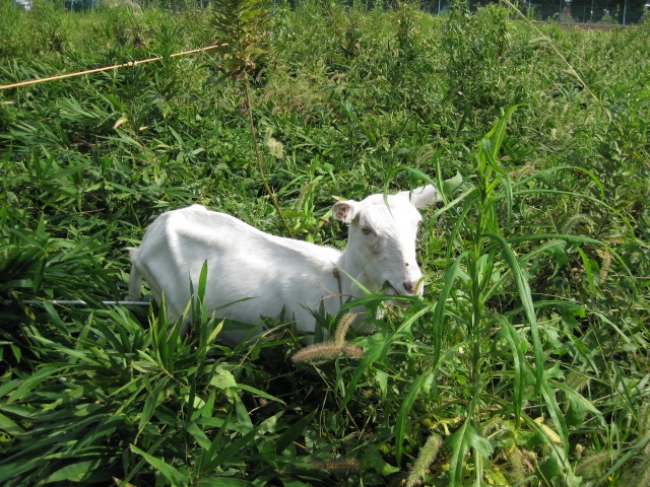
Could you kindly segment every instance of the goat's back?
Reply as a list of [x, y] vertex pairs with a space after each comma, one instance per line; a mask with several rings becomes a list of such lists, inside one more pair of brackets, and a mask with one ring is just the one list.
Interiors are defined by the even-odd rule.
[[[144, 277], [159, 303], [164, 292], [169, 317], [174, 320], [180, 317], [190, 299], [190, 280], [197, 290], [202, 265], [207, 261], [208, 278], [205, 298], [209, 309], [218, 309], [217, 316], [251, 324], [259, 323], [261, 316], [277, 317], [284, 309], [286, 318], [295, 317], [302, 331], [313, 331], [314, 319], [308, 309], [319, 309], [321, 301], [330, 312], [335, 312], [340, 306], [337, 281], [332, 273], [340, 256], [340, 251], [306, 242], [269, 235], [227, 214], [210, 211], [199, 205], [163, 213], [155, 220], [146, 233], [139, 248], [130, 252], [135, 271]], [[228, 341], [238, 341], [242, 333], [231, 333]]]

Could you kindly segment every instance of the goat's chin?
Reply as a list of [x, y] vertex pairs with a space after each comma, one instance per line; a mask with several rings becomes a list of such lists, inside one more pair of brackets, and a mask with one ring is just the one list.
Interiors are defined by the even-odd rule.
[[388, 284], [387, 285], [383, 291], [385, 294], [393, 296], [397, 296], [400, 295], [399, 291], [396, 290], [392, 285]]
[[[386, 295], [394, 296], [398, 296], [403, 295], [393, 286], [387, 282], [383, 290]], [[389, 308], [399, 307], [405, 304], [399, 300], [392, 299], [384, 302], [384, 305]]]
[[[393, 286], [387, 281], [382, 290], [382, 292], [387, 295], [394, 296], [416, 296], [414, 297], [421, 296], [421, 294], [410, 294], [406, 292], [400, 292]], [[400, 307], [409, 306], [410, 304], [405, 301], [397, 299], [391, 299], [384, 302], [386, 306], [391, 307]]]

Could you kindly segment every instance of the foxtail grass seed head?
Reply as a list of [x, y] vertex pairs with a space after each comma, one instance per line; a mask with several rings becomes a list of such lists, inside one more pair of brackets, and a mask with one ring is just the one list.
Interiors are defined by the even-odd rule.
[[[617, 485], [621, 487], [650, 487], [650, 457], [647, 456], [635, 466], [627, 469], [620, 478]], [[608, 480], [612, 479], [611, 475]]]
[[327, 471], [332, 474], [347, 475], [354, 473], [359, 473], [361, 470], [361, 463], [355, 459], [338, 458], [325, 461], [315, 461], [311, 463], [317, 467]]
[[579, 373], [572, 371], [567, 376], [566, 380], [566, 384], [574, 391], [579, 393], [587, 387], [592, 379], [588, 375]]
[[345, 343], [342, 348], [341, 352], [345, 357], [350, 359], [359, 360], [363, 358], [365, 354], [362, 348], [358, 346]]
[[643, 434], [647, 434], [650, 430], [650, 400], [646, 399], [642, 405], [639, 411], [639, 424], [640, 430]]
[[316, 362], [326, 360], [333, 360], [340, 354], [344, 346], [343, 344], [331, 342], [325, 342], [308, 346], [299, 351], [290, 358], [294, 363], [309, 362]]
[[[650, 487], [650, 458], [646, 458], [630, 476], [630, 481], [627, 485], [630, 487]], [[626, 487], [625, 484], [621, 484]]]
[[511, 451], [505, 454], [507, 468], [504, 472], [510, 484], [519, 484], [527, 478], [534, 469], [534, 468], [530, 461], [529, 457], [531, 452], [526, 453], [518, 448], [515, 448]]
[[443, 441], [441, 436], [433, 432], [429, 437], [422, 448], [410, 472], [407, 480], [406, 487], [413, 487], [418, 484], [436, 458]]
[[608, 274], [610, 267], [611, 267], [612, 255], [607, 249], [598, 251], [599, 256], [602, 258], [602, 262], [600, 271], [599, 276], [601, 280], [606, 278]]
[[334, 335], [334, 341], [337, 343], [343, 343], [344, 341], [350, 326], [358, 315], [357, 313], [346, 313], [340, 320], [336, 328]]
[[364, 352], [362, 348], [348, 343], [325, 342], [308, 346], [299, 351], [290, 358], [294, 363], [309, 362], [317, 362], [333, 360], [342, 355], [347, 358], [358, 360], [364, 357]]
[[278, 159], [282, 159], [284, 156], [284, 148], [283, 144], [273, 137], [269, 137], [266, 142], [266, 144], [272, 156]]
[[614, 450], [605, 450], [598, 453], [585, 456], [575, 469], [575, 474], [581, 476], [588, 478], [598, 477], [606, 471], [614, 460], [617, 454]]

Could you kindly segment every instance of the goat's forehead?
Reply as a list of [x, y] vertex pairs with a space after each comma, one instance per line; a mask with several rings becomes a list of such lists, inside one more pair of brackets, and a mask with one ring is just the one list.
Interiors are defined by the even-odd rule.
[[419, 212], [406, 198], [390, 195], [385, 199], [383, 194], [376, 194], [363, 199], [360, 214], [363, 219], [371, 221], [383, 221], [387, 222], [396, 221], [418, 221], [422, 218]]
[[406, 202], [407, 200], [401, 196], [395, 195], [385, 195], [380, 193], [376, 194], [370, 195], [363, 199], [361, 202], [365, 204], [378, 205], [380, 204], [385, 206], [385, 202], [388, 201], [392, 205], [397, 203], [395, 202]]

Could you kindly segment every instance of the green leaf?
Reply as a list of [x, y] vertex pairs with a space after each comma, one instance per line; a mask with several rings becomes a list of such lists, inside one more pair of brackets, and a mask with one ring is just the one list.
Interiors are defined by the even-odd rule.
[[440, 356], [445, 316], [446, 304], [449, 295], [454, 285], [455, 279], [460, 275], [460, 264], [467, 255], [465, 251], [456, 258], [452, 265], [448, 268], [446, 273], [443, 287], [438, 295], [432, 322], [432, 334], [434, 342], [434, 355], [433, 368], [437, 366]]
[[171, 465], [170, 465], [161, 459], [153, 456], [132, 444], [130, 447], [133, 452], [141, 456], [158, 472], [163, 476], [174, 486], [183, 486], [188, 485], [189, 481], [186, 475], [183, 474]]
[[310, 413], [303, 417], [286, 430], [276, 441], [276, 453], [281, 454], [302, 432], [306, 426], [313, 418], [319, 410], [315, 409]]
[[195, 421], [198, 425], [205, 426], [213, 428], [218, 428], [230, 431], [234, 431], [243, 434], [251, 430], [247, 427], [228, 420], [230, 419], [225, 419], [217, 417], [198, 417]]
[[454, 193], [458, 187], [462, 184], [464, 179], [458, 170], [454, 177], [444, 180], [443, 185], [443, 191], [445, 195], [450, 195]]
[[23, 398], [35, 388], [39, 386], [44, 382], [52, 375], [59, 373], [63, 373], [66, 368], [58, 365], [49, 365], [42, 368], [23, 381], [14, 391], [5, 402], [6, 405], [11, 404]]
[[[4, 383], [0, 384], [0, 399], [6, 395], [10, 392], [15, 389], [22, 384], [22, 380], [18, 379], [11, 380], [6, 380]], [[2, 344], [7, 344], [12, 342], [5, 342]]]
[[288, 480], [283, 481], [283, 487], [313, 487], [313, 484], [309, 484], [302, 482], [298, 480], [286, 479]]
[[578, 247], [577, 250], [581, 258], [583, 263], [583, 267], [586, 275], [588, 284], [593, 288], [596, 284], [594, 278], [591, 266], [591, 262], [589, 258], [586, 253], [581, 249], [583, 248]]
[[55, 482], [66, 481], [78, 482], [82, 481], [90, 474], [102, 464], [101, 460], [90, 460], [86, 461], [83, 461], [70, 464], [54, 472], [54, 473], [47, 477], [46, 482]]
[[139, 430], [142, 431], [153, 415], [157, 406], [164, 400], [163, 391], [167, 385], [167, 381], [166, 378], [160, 378], [159, 381], [153, 389], [147, 394], [139, 423]]
[[206, 290], [207, 285], [208, 269], [208, 262], [206, 258], [201, 268], [199, 279], [198, 291], [198, 295], [201, 300], [204, 298]]
[[486, 134], [485, 139], [492, 139], [493, 144], [492, 147], [492, 156], [495, 160], [497, 158], [502, 144], [505, 138], [507, 124], [512, 114], [520, 105], [515, 105], [508, 108], [506, 112], [496, 123], [490, 131]]
[[396, 460], [399, 465], [401, 463], [404, 435], [405, 437], [405, 425], [412, 406], [422, 387], [426, 382], [431, 380], [434, 376], [430, 373], [419, 375], [414, 381], [413, 381], [406, 395], [403, 399], [397, 416], [397, 420], [395, 428], [396, 456]]
[[584, 422], [584, 417], [586, 413], [591, 413], [599, 419], [602, 427], [606, 429], [606, 422], [602, 413], [593, 404], [593, 403], [577, 392], [563, 383], [555, 382], [553, 383], [560, 388], [564, 392], [569, 403], [568, 409], [565, 415], [565, 419], [568, 426], [580, 427]]
[[544, 370], [545, 360], [537, 323], [535, 310], [532, 298], [530, 287], [515, 255], [507, 241], [500, 235], [489, 232], [486, 236], [498, 242], [502, 248], [502, 255], [510, 269], [515, 281], [519, 298], [521, 302], [527, 319], [530, 326], [533, 343], [535, 362], [536, 387], [538, 391], [542, 383]]
[[452, 451], [452, 454], [449, 465], [449, 477], [450, 475], [449, 487], [454, 487], [462, 485], [463, 469], [465, 456], [469, 448], [470, 437], [473, 431], [470, 425], [470, 418], [467, 418], [459, 429], [448, 438], [446, 442]]
[[253, 424], [248, 411], [245, 405], [242, 401], [238, 395], [234, 395], [235, 413], [236, 411], [237, 418], [240, 424], [247, 427], [252, 428]]
[[544, 380], [541, 385], [541, 393], [546, 405], [546, 408], [556, 429], [556, 433], [558, 434], [564, 450], [562, 457], [564, 459], [568, 451], [569, 443], [569, 434], [568, 429], [564, 415], [557, 402], [555, 395], [554, 381], [548, 380]]
[[21, 427], [6, 416], [0, 413], [0, 429], [12, 435], [16, 435], [24, 433], [24, 431]]
[[206, 465], [206, 471], [210, 471], [215, 469], [220, 466], [228, 465], [233, 457], [239, 456], [241, 458], [243, 450], [249, 445], [253, 445], [259, 428], [256, 427], [240, 438], [230, 443], [224, 448], [218, 452], [217, 456]]
[[274, 396], [249, 385], [245, 384], [238, 384], [239, 389], [243, 390], [260, 397], [273, 401], [278, 402], [281, 404], [286, 405], [284, 401]]
[[514, 374], [513, 397], [512, 405], [515, 418], [515, 428], [519, 428], [525, 388], [526, 367], [526, 363], [522, 346], [522, 340], [513, 325], [505, 317], [502, 316], [497, 319], [501, 326], [501, 333], [509, 344], [512, 355], [514, 364], [513, 370]]
[[186, 426], [186, 431], [196, 440], [200, 447], [206, 450], [209, 450], [211, 446], [211, 442], [204, 432], [199, 428], [195, 422], [189, 422]]
[[376, 339], [369, 348], [365, 356], [356, 367], [347, 387], [345, 396], [341, 407], [345, 407], [351, 399], [356, 390], [356, 386], [362, 375], [368, 367], [387, 352], [392, 343], [400, 337], [420, 318], [431, 311], [432, 306], [426, 306], [405, 319], [392, 335], [383, 338], [376, 335]]
[[219, 389], [224, 390], [230, 388], [237, 388], [238, 386], [233, 374], [222, 366], [217, 366], [216, 372], [209, 383]]
[[401, 469], [391, 465], [384, 460], [377, 445], [370, 445], [366, 450], [363, 456], [362, 462], [364, 466], [372, 468], [378, 472], [383, 476], [387, 476], [397, 472]]
[[470, 447], [476, 450], [481, 453], [484, 458], [488, 458], [492, 453], [494, 449], [490, 441], [482, 436], [478, 435], [474, 429], [470, 428], [468, 431], [468, 438], [467, 440]]
[[197, 487], [254, 487], [257, 485], [250, 482], [243, 480], [224, 477], [219, 477], [215, 476], [213, 477], [204, 477], [197, 481], [194, 485]]

